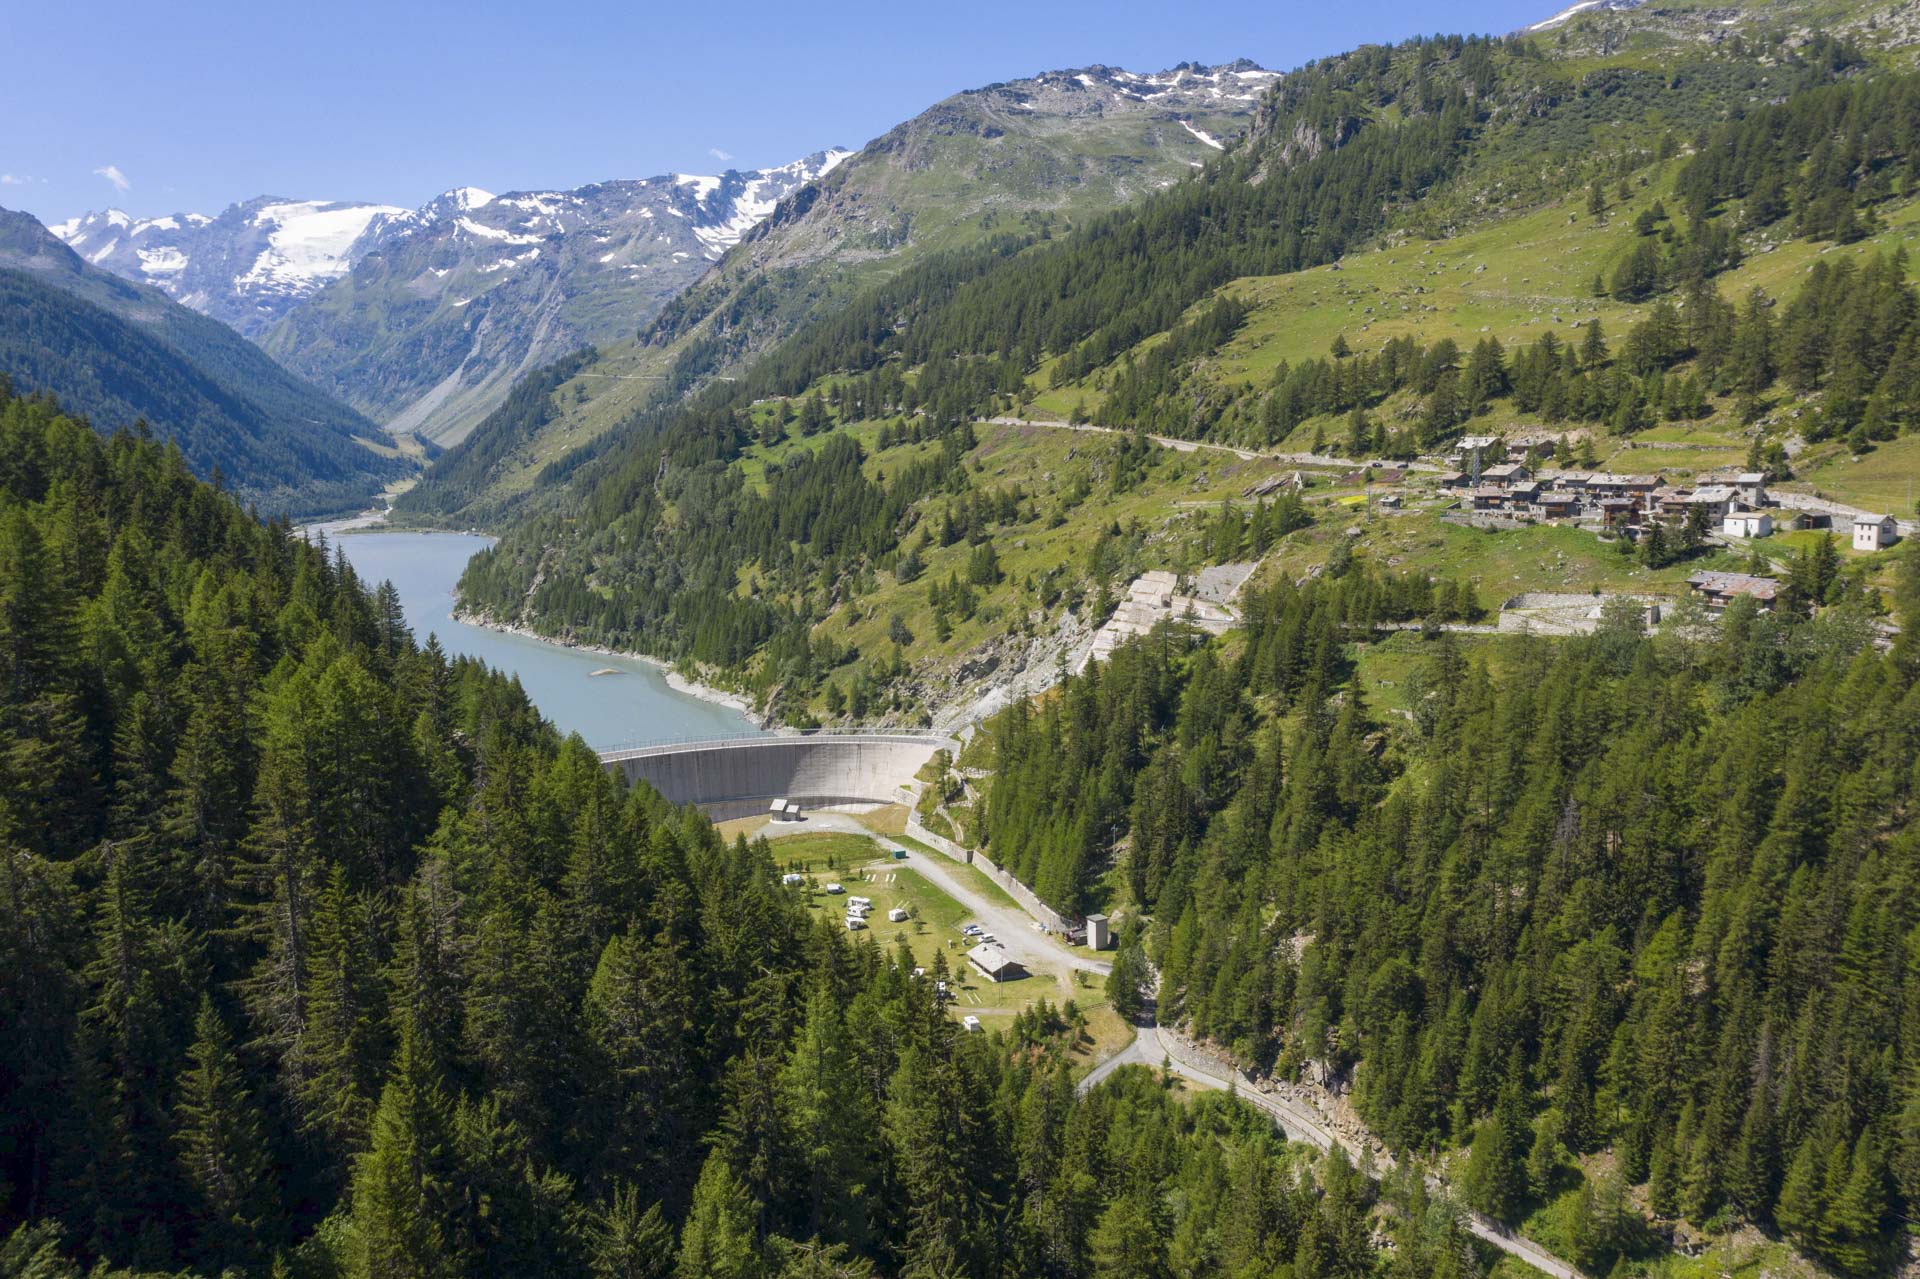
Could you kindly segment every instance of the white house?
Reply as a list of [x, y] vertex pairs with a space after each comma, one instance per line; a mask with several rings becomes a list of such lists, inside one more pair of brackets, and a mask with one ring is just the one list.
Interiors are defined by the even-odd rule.
[[1771, 535], [1773, 527], [1770, 515], [1764, 512], [1732, 512], [1724, 516], [1722, 531], [1726, 536], [1745, 538], [1763, 538]]
[[1862, 514], [1854, 518], [1852, 545], [1855, 550], [1872, 552], [1880, 550], [1897, 542], [1899, 538], [1897, 523], [1891, 515]]

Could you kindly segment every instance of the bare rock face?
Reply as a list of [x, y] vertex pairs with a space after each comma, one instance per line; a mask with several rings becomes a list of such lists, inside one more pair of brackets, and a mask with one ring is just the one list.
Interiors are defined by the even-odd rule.
[[448, 191], [420, 208], [260, 197], [214, 216], [186, 213], [138, 222], [115, 209], [62, 223], [52, 229], [92, 263], [124, 277], [140, 280], [258, 340], [279, 361], [382, 423], [452, 443], [497, 404], [520, 374], [572, 350], [630, 335], [797, 190], [829, 173], [851, 153], [830, 149], [773, 169], [610, 181], [570, 190], [493, 194], [470, 186]]
[[1190, 63], [1150, 75], [1104, 66], [1050, 72], [955, 94], [877, 138], [825, 178], [792, 195], [707, 277], [668, 308], [641, 336], [648, 345], [666, 346], [696, 334], [716, 340], [716, 368], [765, 348], [792, 331], [802, 317], [902, 266], [919, 252], [957, 247], [999, 231], [1067, 230], [1076, 218], [1110, 209], [1184, 177], [1243, 134], [1279, 75], [1244, 60], [1209, 67]]

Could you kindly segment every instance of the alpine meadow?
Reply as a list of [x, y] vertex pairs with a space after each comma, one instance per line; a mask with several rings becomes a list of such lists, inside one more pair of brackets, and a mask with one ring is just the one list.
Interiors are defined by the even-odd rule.
[[1586, 0], [1556, 14], [1484, 0], [1441, 21], [1399, 0], [1316, 15], [1229, 4], [1206, 19], [1077, 1], [974, 13], [627, 12], [598, 0], [438, 23], [348, 0], [320, 26], [272, 13], [103, 16], [90, 48], [25, 14], [18, 81], [1, 88], [0, 326], [0, 1279], [1899, 1279], [1920, 1274], [1920, 18], [1910, 0]]

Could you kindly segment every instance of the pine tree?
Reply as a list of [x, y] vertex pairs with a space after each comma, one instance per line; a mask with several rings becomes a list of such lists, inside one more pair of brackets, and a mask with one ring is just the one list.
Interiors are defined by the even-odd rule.
[[211, 1264], [252, 1264], [271, 1241], [271, 1223], [276, 1210], [273, 1167], [260, 1114], [227, 1031], [210, 998], [203, 995], [195, 1024], [195, 1036], [174, 1113], [179, 1156], [187, 1181], [198, 1197], [198, 1239], [201, 1252]]
[[863, 1143], [863, 1105], [844, 1019], [823, 978], [809, 994], [805, 1017], [777, 1084], [785, 1144], [796, 1154], [798, 1177], [807, 1208], [803, 1229], [805, 1236], [864, 1248], [867, 1235], [867, 1188], [871, 1173]]
[[616, 1186], [604, 1206], [594, 1214], [588, 1230], [589, 1259], [594, 1279], [665, 1279], [675, 1271], [673, 1234], [656, 1201], [641, 1209], [638, 1191], [630, 1185]]
[[355, 1164], [352, 1199], [355, 1225], [355, 1252], [352, 1269], [355, 1279], [437, 1279], [468, 1273], [464, 1258], [455, 1255], [449, 1228], [461, 1177], [452, 1129], [451, 1107], [418, 1051], [413, 1030], [403, 1022], [400, 1047], [373, 1119], [370, 1146]]
[[1472, 1207], [1497, 1218], [1512, 1219], [1527, 1196], [1527, 1157], [1532, 1138], [1517, 1082], [1510, 1082], [1502, 1087], [1492, 1116], [1482, 1123], [1474, 1136], [1462, 1189]]
[[676, 1273], [680, 1279], [758, 1279], [766, 1273], [754, 1239], [754, 1204], [729, 1167], [723, 1153], [717, 1150], [708, 1155], [694, 1190], [691, 1207], [682, 1230]]

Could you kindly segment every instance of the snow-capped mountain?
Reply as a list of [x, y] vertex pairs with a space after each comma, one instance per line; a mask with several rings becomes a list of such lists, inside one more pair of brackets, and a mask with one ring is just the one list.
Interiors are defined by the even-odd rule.
[[383, 238], [406, 229], [413, 211], [386, 205], [261, 197], [232, 207], [216, 217], [191, 212], [140, 221], [114, 208], [58, 223], [49, 228], [92, 265], [159, 288], [175, 299], [255, 337], [293, 306], [342, 274]]
[[1575, 17], [1585, 13], [1626, 11], [1639, 8], [1646, 0], [1579, 0], [1548, 18], [1530, 25], [1526, 30], [1530, 32], [1539, 32], [1551, 30], [1563, 25]]
[[352, 247], [350, 267], [281, 316], [259, 336], [263, 346], [283, 363], [395, 429], [419, 431], [445, 443], [456, 440], [499, 402], [521, 372], [573, 349], [631, 335], [794, 191], [833, 170], [850, 152], [829, 149], [776, 168], [605, 182], [571, 190], [492, 193], [469, 187], [450, 191], [412, 212], [385, 215]]
[[412, 210], [389, 205], [260, 197], [212, 216], [189, 212], [140, 221], [115, 208], [74, 218], [48, 228], [94, 266], [148, 284], [260, 341], [280, 360], [376, 417], [452, 439], [493, 405], [519, 370], [569, 349], [633, 332], [797, 188], [828, 173], [851, 153], [830, 149], [776, 168], [605, 182], [569, 191], [489, 192], [476, 187], [457, 187]]
[[1148, 74], [1105, 65], [1055, 70], [952, 94], [877, 138], [809, 190], [761, 221], [717, 267], [669, 305], [639, 339], [646, 346], [664, 349], [695, 338], [714, 373], [780, 341], [808, 318], [924, 253], [963, 247], [999, 230], [1047, 224], [1064, 233], [1080, 218], [1095, 215], [1182, 180], [1245, 135], [1281, 74], [1244, 59], [1209, 66], [1189, 62]]

